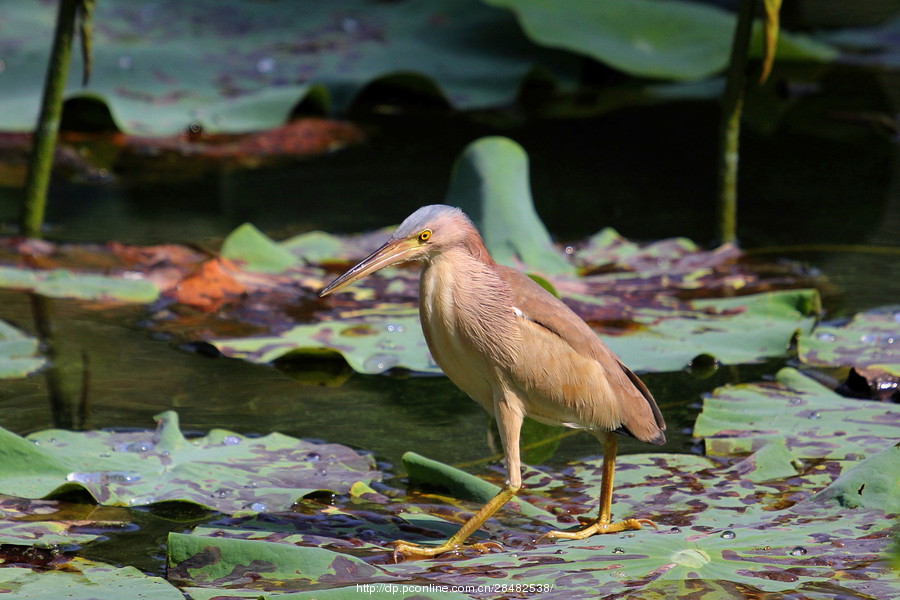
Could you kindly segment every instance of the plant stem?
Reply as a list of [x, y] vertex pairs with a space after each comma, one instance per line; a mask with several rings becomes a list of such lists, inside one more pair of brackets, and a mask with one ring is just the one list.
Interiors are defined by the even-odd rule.
[[721, 242], [736, 242], [737, 191], [740, 127], [746, 81], [747, 58], [752, 29], [756, 0], [741, 0], [726, 80], [726, 86], [723, 98], [720, 126], [720, 148], [718, 178], [718, 199], [717, 210], [718, 237]]
[[80, 0], [60, 0], [53, 46], [47, 71], [40, 115], [34, 134], [32, 150], [26, 182], [24, 203], [20, 223], [23, 234], [28, 237], [40, 237], [57, 136], [61, 118], [63, 93], [66, 83], [70, 59], [74, 28]]

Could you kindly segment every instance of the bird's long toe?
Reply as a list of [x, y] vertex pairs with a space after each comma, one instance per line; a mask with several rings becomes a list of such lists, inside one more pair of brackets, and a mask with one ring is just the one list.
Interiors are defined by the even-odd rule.
[[598, 519], [579, 529], [567, 531], [560, 531], [556, 530], [545, 533], [538, 541], [546, 539], [553, 540], [559, 539], [582, 540], [597, 534], [605, 534], [614, 533], [631, 530], [639, 530], [643, 528], [643, 525], [649, 525], [655, 529], [659, 529], [654, 522], [648, 519], [636, 519], [632, 518], [618, 522], [603, 522]]
[[461, 554], [467, 550], [475, 550], [483, 554], [489, 553], [493, 551], [502, 551], [503, 547], [498, 543], [489, 541], [469, 544], [451, 544], [447, 543], [437, 546], [423, 546], [399, 540], [389, 543], [393, 548], [392, 557], [395, 563], [411, 560], [420, 560], [432, 558], [447, 553], [456, 553]]

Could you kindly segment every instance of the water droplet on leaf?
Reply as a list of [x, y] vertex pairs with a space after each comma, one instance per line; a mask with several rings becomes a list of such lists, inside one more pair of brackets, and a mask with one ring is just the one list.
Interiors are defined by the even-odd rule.
[[735, 532], [730, 530], [724, 530], [720, 535], [721, 538], [726, 539], [734, 539], [736, 536]]
[[796, 546], [798, 547], [794, 547], [790, 552], [790, 555], [795, 556], [801, 556], [806, 555], [807, 551], [804, 547]]
[[241, 439], [236, 436], [226, 436], [222, 441], [223, 445], [233, 446], [241, 443]]
[[617, 547], [612, 550], [613, 555], [614, 554], [624, 554], [625, 552], [625, 550], [619, 547]]
[[397, 356], [381, 353], [370, 356], [364, 361], [363, 368], [364, 372], [376, 373], [380, 373], [389, 369], [395, 366], [400, 362]]
[[115, 451], [120, 452], [124, 452], [143, 453], [152, 450], [154, 447], [153, 443], [148, 441], [149, 442], [130, 442], [117, 444], [114, 448]]

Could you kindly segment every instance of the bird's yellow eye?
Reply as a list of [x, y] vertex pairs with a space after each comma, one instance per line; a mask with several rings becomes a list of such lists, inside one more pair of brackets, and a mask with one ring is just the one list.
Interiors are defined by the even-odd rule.
[[419, 242], [423, 243], [428, 241], [430, 238], [432, 234], [431, 230], [427, 229], [421, 231], [418, 237]]

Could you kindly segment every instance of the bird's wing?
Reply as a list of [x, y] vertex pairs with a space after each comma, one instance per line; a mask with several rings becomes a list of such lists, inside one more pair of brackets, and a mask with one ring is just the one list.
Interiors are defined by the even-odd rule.
[[625, 366], [582, 319], [560, 300], [545, 290], [530, 278], [514, 269], [498, 265], [499, 275], [512, 288], [514, 307], [523, 313], [523, 317], [562, 339], [579, 355], [593, 358], [605, 372], [605, 377], [614, 393], [620, 398], [619, 404], [623, 410], [623, 425], [625, 432], [635, 436], [635, 429], [646, 429], [647, 425], [640, 426], [636, 421], [647, 419], [647, 407], [656, 425], [649, 428], [660, 431], [657, 437], [643, 440], [663, 444], [666, 437], [661, 433], [665, 428], [664, 420], [652, 395], [640, 379]]

